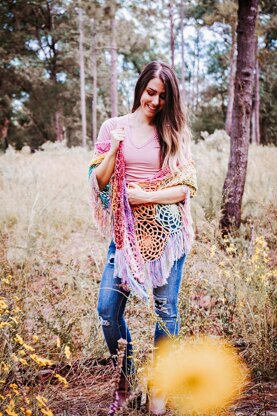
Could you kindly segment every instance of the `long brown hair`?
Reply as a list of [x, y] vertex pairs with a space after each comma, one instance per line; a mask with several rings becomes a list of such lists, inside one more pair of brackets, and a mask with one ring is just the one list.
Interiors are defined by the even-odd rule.
[[191, 134], [188, 126], [185, 112], [182, 103], [177, 78], [174, 71], [169, 65], [157, 61], [153, 61], [146, 66], [141, 73], [138, 79], [135, 87], [134, 100], [132, 112], [135, 112], [140, 106], [141, 97], [150, 80], [154, 78], [160, 78], [165, 87], [165, 103], [162, 109], [156, 115], [153, 121], [158, 133], [161, 147], [162, 161], [162, 167], [164, 168], [168, 166], [173, 172], [190, 157], [190, 142]]

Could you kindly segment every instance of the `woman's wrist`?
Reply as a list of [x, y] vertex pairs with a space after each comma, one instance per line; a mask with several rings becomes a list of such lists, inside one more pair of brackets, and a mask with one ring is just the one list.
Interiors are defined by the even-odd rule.
[[111, 158], [115, 158], [117, 153], [117, 150], [112, 150], [110, 149], [107, 154], [108, 157]]

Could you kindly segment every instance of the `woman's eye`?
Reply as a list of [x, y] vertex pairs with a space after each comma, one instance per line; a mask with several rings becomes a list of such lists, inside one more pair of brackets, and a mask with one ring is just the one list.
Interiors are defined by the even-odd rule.
[[[150, 96], [154, 96], [156, 93], [152, 91], [147, 91], [148, 95]], [[165, 100], [165, 94], [161, 94], [159, 97], [160, 99]]]

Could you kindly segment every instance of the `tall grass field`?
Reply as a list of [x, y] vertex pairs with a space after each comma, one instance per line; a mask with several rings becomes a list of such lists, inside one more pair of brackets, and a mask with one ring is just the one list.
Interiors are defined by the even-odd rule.
[[[96, 312], [98, 290], [109, 241], [97, 232], [92, 223], [87, 172], [92, 152], [79, 147], [68, 148], [62, 144], [46, 144], [41, 151], [31, 154], [26, 147], [20, 153], [10, 149], [0, 156], [0, 267], [1, 288], [0, 299], [0, 415], [100, 415], [102, 405], [110, 400], [109, 382], [112, 370]], [[191, 202], [196, 239], [185, 266], [179, 302], [182, 323], [180, 337], [207, 335], [228, 339], [237, 349], [251, 371], [252, 380], [272, 380], [274, 376], [274, 327], [276, 323], [276, 247], [277, 225], [276, 220], [277, 148], [250, 145], [248, 169], [242, 208], [242, 224], [240, 230], [230, 238], [222, 239], [218, 227], [222, 189], [228, 163], [229, 144], [224, 132], [218, 131], [197, 144], [193, 144], [193, 154], [198, 174], [198, 194]], [[149, 307], [132, 295], [125, 313], [132, 332], [137, 373], [142, 372], [147, 358], [152, 349], [153, 335], [156, 318], [151, 303]], [[139, 411], [131, 410], [129, 414], [140, 415]]]

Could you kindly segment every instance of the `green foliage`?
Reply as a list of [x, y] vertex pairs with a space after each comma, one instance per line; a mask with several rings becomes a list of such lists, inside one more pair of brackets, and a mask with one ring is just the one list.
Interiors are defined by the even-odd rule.
[[261, 99], [260, 108], [261, 140], [263, 144], [273, 143], [277, 145], [276, 127], [277, 111], [277, 68], [276, 53], [277, 45], [276, 41], [277, 33], [277, 20], [273, 10], [275, 2], [269, 1], [263, 1], [261, 7], [262, 8], [261, 12], [259, 30], [263, 39], [263, 47], [260, 49], [258, 57], [260, 66], [260, 95]]
[[191, 1], [189, 3], [187, 15], [190, 17], [197, 19], [195, 20], [203, 19], [204, 15], [207, 14], [212, 14], [218, 1], [214, 0], [202, 0], [197, 2]]
[[276, 133], [277, 105], [277, 67], [276, 60], [273, 53], [267, 53], [267, 60], [266, 64], [271, 66], [262, 67], [260, 83], [261, 105], [260, 111], [261, 135], [262, 143], [267, 144], [272, 143], [277, 144]]
[[201, 134], [202, 131], [206, 131], [210, 134], [217, 129], [224, 129], [225, 118], [225, 114], [219, 111], [217, 106], [207, 105], [199, 108], [198, 112], [196, 112], [192, 118], [192, 129], [194, 133], [194, 138], [197, 142], [202, 139]]
[[[27, 144], [36, 149], [47, 140], [54, 141], [58, 137], [55, 122], [58, 116], [62, 135], [70, 146], [79, 144], [80, 133], [79, 40], [77, 3], [64, 0], [24, 0], [12, 1], [5, 0], [0, 3], [0, 90], [1, 94], [0, 109], [0, 129], [8, 122], [8, 141], [18, 149]], [[80, 3], [84, 13], [84, 42], [88, 137], [91, 135], [92, 69], [92, 50], [96, 52], [97, 75], [97, 127], [110, 115], [110, 66], [111, 18], [116, 15], [116, 36], [118, 59], [118, 114], [124, 114], [131, 109], [135, 80], [145, 64], [152, 60], [169, 61], [169, 30], [168, 9], [162, 0], [152, 4], [145, 0], [111, 1], [96, 1], [82, 0]], [[227, 91], [230, 66], [230, 50], [232, 34], [236, 25], [236, 2], [229, 0], [225, 2], [214, 0], [200, 0], [196, 2], [189, 1], [184, 8], [185, 22], [197, 28], [198, 35], [190, 35], [185, 40], [185, 63], [186, 83], [192, 97], [195, 92], [197, 82], [199, 92], [198, 103], [189, 103], [193, 117], [193, 124], [197, 138], [202, 130], [212, 132], [215, 128], [223, 128], [227, 103]], [[261, 1], [259, 33], [259, 44], [261, 111], [261, 143], [276, 143], [275, 125], [276, 115], [276, 64], [274, 56], [276, 49], [276, 18], [273, 13], [274, 1]], [[174, 16], [176, 51], [176, 73], [181, 77], [180, 54], [179, 6], [174, 5]], [[207, 30], [221, 36], [215, 41], [205, 36]], [[200, 63], [200, 76], [196, 81], [196, 71], [198, 59]], [[199, 35], [199, 45], [194, 38]]]

